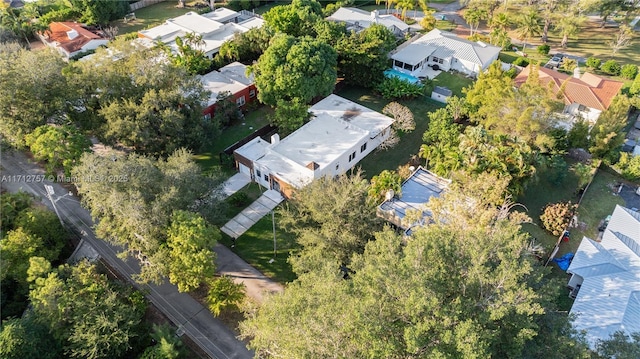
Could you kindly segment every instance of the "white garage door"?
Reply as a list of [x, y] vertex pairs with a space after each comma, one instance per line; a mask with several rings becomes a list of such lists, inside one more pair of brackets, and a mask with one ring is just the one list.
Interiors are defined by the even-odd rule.
[[249, 177], [251, 177], [251, 172], [250, 168], [245, 165], [241, 163], [239, 163], [239, 172], [248, 176]]

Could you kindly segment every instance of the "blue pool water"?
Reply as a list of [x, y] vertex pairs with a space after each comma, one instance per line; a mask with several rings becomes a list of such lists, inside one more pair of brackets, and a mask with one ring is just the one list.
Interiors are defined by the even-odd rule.
[[406, 81], [414, 84], [420, 82], [420, 80], [414, 76], [403, 73], [397, 70], [392, 68], [385, 71], [384, 72], [385, 76], [388, 77], [396, 77]]

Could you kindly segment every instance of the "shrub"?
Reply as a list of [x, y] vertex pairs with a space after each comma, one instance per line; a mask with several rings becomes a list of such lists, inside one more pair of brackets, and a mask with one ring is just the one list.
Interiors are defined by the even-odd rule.
[[530, 62], [527, 58], [523, 57], [518, 57], [513, 63], [514, 65], [524, 67], [528, 66]]
[[637, 76], [638, 72], [638, 66], [637, 66], [633, 64], [627, 64], [623, 66], [622, 66], [620, 74], [626, 79], [633, 79]]
[[629, 92], [631, 95], [635, 95], [640, 94], [640, 73], [638, 74], [637, 74], [629, 90]]
[[620, 154], [620, 158], [618, 162], [615, 166], [624, 178], [628, 180], [634, 181], [640, 179], [640, 156], [633, 156], [628, 153], [624, 152]]
[[513, 79], [514, 78], [517, 76], [517, 69], [514, 67], [513, 67], [508, 70], [504, 72], [504, 75], [508, 77]]
[[405, 132], [412, 132], [415, 128], [415, 122], [413, 114], [409, 108], [400, 104], [396, 102], [391, 102], [383, 108], [382, 113], [391, 117], [395, 120], [392, 126], [397, 130]]
[[249, 203], [249, 198], [247, 194], [243, 192], [236, 192], [228, 198], [228, 202], [232, 205], [238, 207], [242, 207]]
[[396, 77], [387, 77], [375, 88], [385, 99], [390, 100], [401, 98], [412, 98], [423, 95], [424, 91], [424, 86], [419, 83], [411, 83]]
[[243, 284], [236, 284], [233, 280], [226, 276], [222, 276], [209, 282], [209, 290], [207, 298], [207, 304], [212, 314], [216, 317], [220, 315], [222, 311], [226, 309], [237, 310], [240, 304], [243, 300], [245, 296], [245, 289]]
[[436, 20], [434, 16], [432, 15], [427, 15], [422, 18], [419, 23], [422, 28], [427, 31], [430, 31], [434, 29], [436, 24]]
[[546, 44], [545, 45], [541, 45], [537, 47], [537, 51], [539, 54], [546, 55], [548, 54], [550, 50], [550, 46]]
[[560, 203], [549, 204], [544, 207], [543, 213], [540, 218], [544, 228], [555, 236], [561, 235], [568, 225], [573, 213], [577, 207], [577, 205], [570, 202], [558, 202]]
[[589, 57], [586, 62], [586, 66], [591, 69], [596, 70], [600, 68], [601, 64], [601, 60], [594, 57]]
[[621, 68], [620, 64], [619, 64], [614, 60], [608, 60], [601, 66], [601, 70], [606, 73], [612, 75], [616, 76], [620, 74]]
[[568, 147], [571, 148], [582, 148], [584, 149], [588, 148], [589, 143], [588, 139], [589, 131], [589, 124], [585, 120], [581, 119], [576, 121], [573, 126], [569, 131], [567, 135]]
[[572, 72], [578, 65], [576, 60], [574, 59], [567, 58], [565, 57], [562, 62], [560, 66], [563, 70], [570, 72]]

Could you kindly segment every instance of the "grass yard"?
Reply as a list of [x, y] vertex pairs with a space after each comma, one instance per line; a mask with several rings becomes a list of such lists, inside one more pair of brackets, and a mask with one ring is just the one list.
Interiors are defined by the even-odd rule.
[[436, 21], [435, 28], [446, 31], [450, 31], [450, 32], [457, 28], [457, 24], [451, 21], [447, 20], [445, 20], [437, 19]]
[[[536, 48], [532, 46], [528, 45], [526, 50], [527, 58], [530, 62], [530, 63], [534, 63], [538, 62], [542, 64], [546, 64], [551, 57], [547, 55], [543, 55], [538, 53]], [[520, 56], [514, 51], [502, 51], [499, 55], [499, 60], [506, 63], [512, 63]]]
[[266, 106], [262, 106], [256, 110], [252, 111], [246, 115], [243, 122], [235, 123], [223, 130], [220, 136], [210, 146], [195, 154], [194, 159], [206, 172], [215, 168], [219, 168], [232, 174], [235, 170], [223, 166], [220, 162], [219, 153], [229, 146], [232, 145], [243, 138], [269, 123], [267, 116], [272, 110]]
[[196, 11], [196, 8], [189, 8], [190, 3], [188, 2], [185, 8], [177, 8], [178, 1], [165, 1], [139, 9], [135, 11], [136, 19], [125, 23], [123, 19], [114, 21], [109, 25], [118, 27], [118, 34], [121, 35], [138, 31], [161, 24], [167, 19], [179, 16], [191, 11]]
[[451, 73], [443, 71], [437, 76], [433, 79], [427, 87], [427, 93], [430, 94], [434, 87], [437, 86], [445, 87], [451, 90], [455, 96], [463, 97], [462, 89], [473, 84], [474, 80], [467, 77], [461, 74], [457, 73]]
[[262, 273], [275, 280], [284, 284], [293, 281], [296, 277], [291, 268], [291, 265], [287, 262], [287, 258], [296, 251], [297, 246], [294, 235], [284, 231], [278, 227], [278, 216], [276, 211], [275, 219], [276, 223], [276, 260], [271, 263], [268, 262], [274, 257], [273, 232], [272, 216], [268, 215], [264, 217], [253, 226], [244, 234], [236, 240], [236, 244], [234, 248], [231, 247], [232, 243], [231, 238], [224, 234], [221, 243], [228, 247], [243, 259]]
[[[428, 124], [428, 113], [445, 106], [424, 96], [416, 99], [398, 102], [408, 107], [413, 113], [416, 124], [416, 128], [412, 133], [400, 134], [400, 143], [395, 147], [386, 151], [378, 150], [374, 151], [361, 161], [359, 165], [365, 172], [365, 177], [370, 178], [378, 174], [384, 169], [394, 170], [399, 166], [408, 163], [412, 156], [417, 154], [422, 143], [422, 135], [426, 131]], [[347, 86], [337, 94], [376, 111], [381, 111], [388, 101], [379, 96], [372, 94], [371, 90], [358, 87], [351, 87]]]
[[[619, 29], [614, 27], [601, 28], [599, 22], [589, 21], [580, 30], [578, 37], [569, 39], [567, 48], [565, 49], [559, 47], [561, 40], [559, 34], [553, 31], [549, 32], [548, 44], [552, 47], [551, 53], [560, 52], [566, 53], [587, 58], [592, 57], [596, 57], [600, 59], [604, 62], [612, 57], [611, 48], [608, 44], [618, 33]], [[640, 32], [636, 31], [633, 39], [631, 45], [624, 49], [620, 50], [614, 59], [622, 64], [636, 64], [640, 63]], [[527, 52], [531, 55], [536, 52], [536, 47], [541, 44], [539, 36], [528, 41], [528, 48]], [[515, 31], [511, 31], [509, 34], [515, 41], [518, 37]]]

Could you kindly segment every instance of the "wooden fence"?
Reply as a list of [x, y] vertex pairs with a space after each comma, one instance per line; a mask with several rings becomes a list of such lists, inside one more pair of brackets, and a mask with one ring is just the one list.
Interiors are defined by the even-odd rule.
[[165, 1], [163, 0], [142, 0], [137, 2], [130, 4], [130, 11], [135, 11], [141, 8], [142, 8], [158, 3]]

